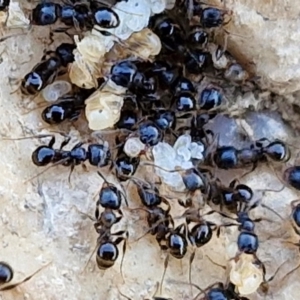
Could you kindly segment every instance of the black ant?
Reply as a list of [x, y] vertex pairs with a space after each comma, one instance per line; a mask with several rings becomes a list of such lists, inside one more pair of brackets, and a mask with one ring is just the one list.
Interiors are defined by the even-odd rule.
[[[232, 146], [226, 146], [218, 147], [213, 154], [208, 153], [208, 157], [212, 158], [212, 162], [220, 169], [228, 169], [243, 168], [246, 166], [252, 165], [252, 171], [254, 170], [259, 162], [267, 162], [267, 159], [277, 162], [287, 162], [290, 158], [290, 151], [286, 144], [279, 140], [275, 140], [271, 142], [267, 138], [262, 138], [254, 143], [248, 148], [237, 149]], [[266, 145], [265, 142], [269, 142]]]
[[96, 89], [89, 89], [91, 90], [83, 89], [79, 89], [80, 90], [73, 95], [61, 97], [56, 103], [46, 107], [42, 112], [42, 117], [43, 121], [49, 124], [53, 125], [57, 125], [67, 120], [76, 121], [80, 115], [85, 106], [85, 101]]
[[[99, 193], [99, 198], [96, 204], [95, 216], [96, 220], [95, 219], [94, 227], [99, 236], [97, 242], [97, 246], [91, 256], [93, 255], [96, 250], [96, 262], [99, 269], [105, 270], [113, 266], [119, 255], [119, 251], [117, 245], [124, 241], [123, 248], [123, 255], [120, 268], [122, 276], [123, 278], [122, 269], [123, 261], [126, 249], [126, 242], [128, 238], [128, 231], [119, 231], [111, 234], [111, 227], [121, 221], [123, 214], [120, 208], [122, 201], [122, 192], [113, 184], [108, 182], [102, 174], [99, 171], [98, 174], [104, 181], [101, 189]], [[99, 206], [105, 209], [100, 215]], [[128, 203], [124, 194], [123, 196], [128, 207]], [[118, 238], [113, 238], [115, 236]]]
[[[81, 146], [84, 144], [81, 142], [77, 143], [71, 150], [62, 150], [70, 142], [71, 138], [63, 133], [59, 132], [61, 134], [65, 137], [58, 150], [53, 148], [56, 139], [54, 135], [49, 134], [32, 136], [33, 137], [18, 138], [12, 140], [18, 140], [34, 138], [41, 138], [52, 137], [48, 145], [44, 145], [40, 146], [33, 151], [32, 156], [32, 161], [35, 165], [39, 167], [43, 167], [52, 164], [43, 171], [37, 175], [35, 177], [45, 172], [50, 168], [57, 165], [62, 165], [67, 167], [71, 167], [69, 178], [70, 182], [70, 176], [73, 171], [75, 166], [80, 164], [84, 167], [84, 163], [87, 159], [92, 166], [103, 167], [108, 165], [111, 159], [111, 154], [108, 143], [104, 141], [102, 144], [95, 143], [89, 144], [87, 150]], [[5, 140], [11, 140], [13, 139], [7, 138], [2, 139]]]
[[139, 117], [139, 109], [138, 104], [135, 98], [135, 97], [128, 96], [124, 98], [124, 103], [122, 107], [119, 121], [115, 124], [115, 127], [120, 129], [124, 129], [131, 130], [135, 127], [138, 121]]
[[145, 95], [151, 94], [155, 92], [157, 88], [157, 84], [156, 79], [152, 76], [151, 72], [147, 72], [144, 70], [144, 66], [140, 66], [138, 61], [131, 60], [123, 60], [118, 62], [111, 67], [110, 74], [109, 76], [111, 80], [117, 84], [126, 88], [131, 92], [138, 95]]
[[11, 266], [5, 262], [0, 262], [0, 291], [5, 291], [13, 289], [18, 286], [28, 281], [34, 276], [38, 273], [43, 269], [49, 265], [50, 263], [40, 268], [39, 269], [29, 276], [25, 277], [24, 279], [17, 283], [6, 285], [13, 279], [14, 273], [14, 272]]
[[118, 150], [116, 159], [112, 162], [111, 169], [114, 168], [116, 175], [117, 179], [120, 181], [124, 181], [128, 180], [129, 177], [134, 175], [138, 167], [140, 162], [140, 158], [138, 157], [129, 157], [124, 151], [124, 141], [121, 142], [120, 138], [116, 136], [116, 143], [117, 145], [121, 145]]
[[[186, 255], [188, 243], [186, 238], [187, 234], [185, 223], [174, 228], [174, 222], [172, 217], [170, 214], [171, 207], [168, 201], [159, 195], [157, 188], [156, 188], [150, 184], [143, 184], [140, 180], [132, 179], [137, 186], [139, 195], [142, 202], [146, 208], [142, 210], [146, 210], [148, 214], [147, 219], [149, 228], [148, 232], [156, 236], [156, 239], [161, 249], [162, 250], [168, 252], [164, 262], [164, 270], [161, 282], [161, 287], [167, 269], [170, 255], [178, 259], [181, 259]], [[166, 210], [159, 206], [163, 203], [166, 204], [167, 208]], [[140, 240], [144, 235], [137, 239]]]
[[238, 254], [231, 260], [237, 261], [242, 253], [243, 254], [252, 255], [255, 260], [255, 262], [261, 266], [263, 274], [263, 280], [262, 287], [267, 289], [267, 284], [272, 281], [278, 272], [282, 265], [279, 266], [273, 276], [266, 280], [266, 270], [265, 265], [261, 262], [257, 256], [257, 251], [259, 247], [259, 240], [257, 235], [254, 230], [255, 230], [255, 223], [265, 220], [270, 222], [270, 220], [265, 218], [261, 218], [251, 219], [248, 212], [257, 206], [253, 206], [240, 210], [237, 214], [237, 218], [233, 218], [226, 215], [221, 212], [217, 212], [222, 216], [232, 219], [236, 220], [238, 224], [232, 223], [220, 225], [220, 227], [238, 226], [239, 233], [237, 241], [238, 250]]
[[41, 91], [48, 84], [52, 83], [58, 75], [60, 75], [64, 73], [68, 64], [74, 61], [73, 50], [77, 47], [73, 44], [63, 43], [54, 51], [48, 51], [42, 59], [42, 62], [36, 65], [31, 72], [26, 75], [22, 81], [21, 86], [21, 91], [26, 95], [35, 95]]
[[217, 180], [210, 181], [208, 185], [207, 194], [206, 193], [208, 202], [212, 201], [216, 205], [220, 205], [222, 211], [223, 206], [231, 212], [236, 213], [244, 206], [248, 206], [253, 197], [253, 193], [252, 189], [248, 186], [243, 184], [239, 184], [237, 180], [233, 180], [228, 187], [223, 185], [219, 179], [215, 179]]
[[[217, 235], [219, 236], [220, 227], [214, 223], [205, 220], [203, 216], [208, 215], [219, 212], [212, 210], [205, 214], [201, 215], [199, 209], [195, 207], [193, 201], [190, 199], [185, 202], [178, 200], [179, 204], [187, 209], [181, 217], [184, 217], [187, 225], [188, 226], [192, 223], [196, 224], [191, 228], [187, 227], [187, 234], [189, 241], [193, 247], [200, 248], [206, 244], [212, 239], [213, 231], [217, 230]], [[191, 282], [191, 266], [195, 256], [195, 249], [190, 256], [189, 267], [189, 282]]]
[[109, 29], [118, 27], [120, 23], [120, 19], [116, 12], [112, 9], [108, 7], [104, 7], [95, 3], [95, 1], [88, 6], [86, 3], [78, 3], [71, 5], [61, 5], [56, 3], [50, 2], [38, 4], [32, 11], [32, 24], [44, 26], [54, 24], [59, 20], [66, 25], [75, 27], [77, 29], [92, 29], [95, 24], [103, 28]]

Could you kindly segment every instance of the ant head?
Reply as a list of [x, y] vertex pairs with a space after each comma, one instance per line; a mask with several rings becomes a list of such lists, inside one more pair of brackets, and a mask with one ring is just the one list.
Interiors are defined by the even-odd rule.
[[279, 140], [277, 140], [275, 141], [270, 143], [265, 147], [263, 149], [264, 153], [273, 160], [275, 161], [282, 162], [286, 162], [290, 159], [291, 155], [290, 150], [287, 146], [286, 144]]

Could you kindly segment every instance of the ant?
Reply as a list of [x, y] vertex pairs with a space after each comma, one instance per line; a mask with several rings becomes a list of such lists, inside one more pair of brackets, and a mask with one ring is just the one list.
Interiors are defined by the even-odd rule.
[[85, 101], [96, 89], [80, 89], [73, 95], [65, 96], [59, 99], [56, 103], [46, 107], [42, 112], [42, 117], [43, 121], [51, 125], [57, 125], [67, 120], [76, 121], [80, 115], [82, 110], [85, 106]]
[[[168, 252], [164, 262], [164, 270], [161, 281], [161, 288], [168, 265], [170, 255], [178, 259], [181, 259], [186, 255], [188, 243], [186, 238], [187, 234], [185, 223], [175, 227], [172, 216], [170, 214], [171, 207], [168, 201], [159, 195], [158, 189], [150, 184], [143, 184], [141, 180], [132, 179], [137, 186], [138, 191], [141, 201], [146, 208], [142, 209], [148, 212], [147, 220], [149, 228], [148, 232], [156, 236], [156, 240], [162, 250]], [[160, 207], [162, 203], [166, 204], [167, 210]], [[137, 240], [141, 239], [144, 235], [137, 239]]]
[[34, 276], [38, 273], [43, 269], [49, 265], [50, 263], [40, 268], [32, 274], [31, 275], [24, 278], [24, 279], [17, 283], [5, 285], [13, 280], [14, 272], [11, 266], [5, 262], [0, 261], [0, 291], [5, 291], [13, 289], [18, 286], [28, 281]]
[[112, 162], [111, 169], [114, 168], [115, 170], [116, 176], [119, 181], [124, 181], [128, 180], [129, 177], [134, 175], [138, 167], [140, 162], [140, 158], [138, 157], [129, 157], [124, 151], [124, 141], [121, 142], [120, 138], [116, 136], [116, 143], [117, 145], [121, 145], [118, 150], [116, 159]]
[[285, 162], [289, 160], [291, 155], [289, 149], [285, 143], [277, 139], [271, 142], [267, 138], [263, 138], [256, 141], [248, 148], [237, 149], [232, 146], [226, 146], [218, 147], [213, 154], [208, 152], [207, 158], [211, 159], [214, 165], [221, 169], [229, 169], [242, 168], [246, 166], [253, 165], [251, 172], [257, 167], [258, 162], [265, 162], [269, 159], [276, 162]]
[[[119, 253], [117, 246], [119, 244], [123, 241], [123, 255], [120, 267], [121, 273], [123, 278], [122, 267], [123, 261], [126, 250], [126, 242], [128, 239], [128, 231], [119, 231], [111, 234], [111, 227], [121, 221], [123, 214], [120, 208], [122, 200], [122, 192], [113, 184], [108, 182], [100, 172], [97, 172], [100, 177], [105, 181], [99, 193], [99, 198], [96, 204], [94, 227], [98, 235], [97, 245], [90, 258], [97, 249], [96, 256], [96, 261], [99, 269], [105, 270], [113, 266], [118, 257]], [[105, 209], [100, 215], [99, 206]], [[128, 203], [126, 198], [123, 194], [127, 207]], [[117, 217], [116, 211], [119, 215]]]
[[242, 205], [248, 206], [253, 197], [253, 193], [252, 189], [248, 186], [243, 184], [239, 184], [236, 179], [231, 182], [228, 187], [223, 185], [219, 179], [209, 182], [207, 190], [207, 196], [208, 202], [212, 201], [216, 205], [220, 205], [222, 211], [224, 205], [230, 212], [237, 213], [241, 209]]
[[22, 81], [21, 86], [21, 90], [23, 94], [28, 95], [35, 95], [41, 91], [48, 84], [52, 83], [58, 75], [62, 75], [65, 71], [68, 64], [74, 61], [73, 50], [77, 47], [73, 44], [63, 43], [54, 51], [48, 51], [43, 57], [41, 62], [35, 66], [31, 72], [26, 75]]
[[[253, 206], [251, 207], [247, 207], [239, 211], [236, 218], [229, 217], [221, 212], [217, 212], [222, 216], [235, 220], [238, 223], [228, 223], [219, 226], [222, 227], [238, 226], [239, 233], [237, 241], [238, 251], [237, 255], [231, 259], [237, 261], [242, 253], [243, 254], [252, 255], [256, 262], [261, 266], [263, 274], [263, 282], [262, 284], [264, 288], [267, 288], [267, 284], [272, 281], [278, 272], [282, 265], [278, 267], [276, 271], [273, 276], [266, 280], [266, 269], [264, 263], [261, 262], [257, 256], [257, 251], [259, 247], [259, 242], [257, 234], [255, 232], [255, 223], [265, 220], [268, 221], [273, 221], [265, 218], [261, 218], [251, 219], [248, 212], [257, 206]], [[277, 213], [276, 215], [282, 219]]]
[[[71, 150], [62, 150], [70, 142], [71, 138], [63, 133], [58, 132], [65, 137], [61, 144], [59, 149], [54, 149], [53, 147], [56, 140], [54, 135], [49, 134], [13, 139], [18, 140], [34, 138], [42, 138], [51, 137], [48, 145], [44, 145], [40, 146], [33, 151], [32, 156], [32, 161], [35, 165], [39, 167], [44, 166], [51, 165], [43, 171], [37, 175], [35, 177], [45, 172], [50, 168], [57, 165], [62, 165], [67, 167], [71, 167], [69, 178], [70, 182], [70, 177], [76, 165], [82, 164], [83, 168], [85, 165], [83, 164], [87, 159], [92, 166], [103, 167], [108, 165], [111, 158], [111, 154], [108, 143], [105, 141], [101, 144], [95, 143], [89, 144], [87, 150], [81, 146], [84, 144], [81, 142], [77, 143]], [[2, 140], [12, 140], [9, 138], [5, 138]]]
[[103, 28], [108, 29], [119, 27], [120, 21], [119, 17], [113, 9], [96, 4], [96, 1], [90, 3], [90, 7], [85, 3], [76, 3], [72, 5], [61, 5], [56, 3], [50, 2], [38, 4], [32, 11], [32, 25], [38, 25], [43, 26], [50, 25], [55, 23], [59, 20], [66, 25], [75, 27], [78, 30], [86, 28], [88, 30], [92, 29], [95, 24]]
[[111, 67], [110, 74], [110, 79], [115, 83], [123, 87], [128, 88], [128, 90], [134, 94], [141, 95], [145, 95], [151, 94], [155, 92], [157, 88], [157, 84], [156, 79], [152, 76], [151, 72], [145, 72], [144, 67], [146, 66], [139, 66], [139, 61], [128, 60], [123, 60], [118, 62]]
[[[185, 208], [187, 208], [182, 217], [184, 217], [187, 225], [188, 226], [192, 223], [196, 224], [190, 229], [187, 227], [187, 236], [189, 241], [193, 247], [199, 248], [203, 246], [209, 242], [212, 237], [213, 231], [217, 230], [217, 236], [219, 236], [220, 227], [215, 224], [215, 223], [207, 221], [203, 218], [206, 215], [210, 215], [214, 213], [219, 213], [213, 210], [203, 215], [200, 214], [200, 209], [195, 208], [193, 201], [190, 199], [185, 202], [179, 200], [178, 203]], [[195, 255], [195, 249], [190, 256], [189, 265], [189, 281], [191, 284], [191, 266], [193, 262]]]

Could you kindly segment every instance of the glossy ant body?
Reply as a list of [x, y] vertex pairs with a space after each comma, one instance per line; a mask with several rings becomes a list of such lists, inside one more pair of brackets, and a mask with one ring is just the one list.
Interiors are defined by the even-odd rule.
[[119, 137], [116, 137], [116, 144], [121, 146], [118, 150], [116, 159], [112, 163], [111, 168], [115, 169], [116, 176], [119, 181], [125, 181], [129, 178], [134, 175], [138, 167], [140, 162], [140, 158], [138, 157], [130, 157], [125, 153], [123, 149], [124, 147], [124, 143], [122, 142], [121, 141]]
[[[123, 214], [120, 208], [122, 203], [122, 192], [113, 184], [107, 181], [103, 175], [99, 171], [98, 174], [104, 181], [99, 193], [99, 199], [97, 200], [95, 214], [95, 219], [88, 217], [95, 222], [94, 227], [98, 235], [96, 247], [89, 259], [87, 265], [96, 250], [96, 262], [99, 269], [106, 270], [113, 266], [119, 255], [118, 244], [124, 241], [123, 248], [123, 254], [120, 267], [122, 278], [123, 276], [122, 269], [123, 261], [126, 250], [126, 242], [128, 238], [128, 232], [124, 230], [112, 233], [111, 230], [114, 225], [121, 221]], [[123, 195], [127, 206], [129, 205], [124, 194]], [[105, 209], [100, 213], [99, 207]]]
[[[242, 168], [246, 166], [252, 165], [254, 170], [259, 162], [266, 162], [268, 158], [276, 162], [287, 162], [290, 158], [290, 152], [287, 146], [280, 140], [276, 140], [271, 142], [264, 138], [257, 141], [248, 148], [243, 148], [239, 150], [232, 146], [226, 146], [218, 147], [212, 155], [212, 157], [208, 153], [208, 157], [211, 157], [212, 161], [214, 165], [221, 169], [229, 169]], [[267, 144], [263, 143], [267, 142]]]
[[206, 193], [208, 202], [210, 201], [216, 205], [220, 205], [221, 209], [224, 207], [233, 213], [237, 213], [242, 207], [250, 205], [250, 201], [252, 200], [253, 195], [253, 191], [249, 186], [242, 184], [238, 184], [238, 180], [233, 180], [228, 187], [223, 185], [219, 179], [209, 182]]
[[111, 8], [96, 4], [96, 1], [93, 1], [89, 6], [85, 3], [78, 3], [71, 5], [61, 5], [57, 3], [49, 2], [39, 4], [33, 9], [32, 14], [32, 25], [38, 25], [43, 26], [50, 25], [55, 23], [59, 20], [66, 25], [74, 27], [78, 30], [83, 29], [91, 30], [95, 24], [103, 28], [109, 29], [118, 27], [120, 23], [119, 17], [115, 11]]
[[[203, 290], [199, 288], [199, 287], [194, 284], [191, 285], [195, 287], [201, 292], [193, 299], [206, 300], [249, 300], [249, 298], [241, 296], [235, 291], [235, 285], [231, 283], [229, 283], [225, 286], [222, 282], [218, 282]], [[197, 298], [202, 294], [205, 294], [205, 296], [201, 298]]]
[[[166, 251], [167, 255], [164, 262], [164, 270], [161, 282], [162, 285], [168, 264], [170, 255], [178, 259], [182, 259], [186, 254], [188, 245], [187, 238], [186, 239], [187, 233], [185, 223], [174, 228], [174, 222], [172, 217], [170, 214], [171, 207], [168, 201], [158, 194], [158, 189], [150, 184], [146, 184], [136, 179], [132, 179], [137, 186], [138, 191], [141, 201], [146, 208], [144, 209], [148, 212], [147, 220], [149, 228], [148, 232], [155, 236], [161, 250]], [[166, 204], [167, 208], [166, 210], [159, 206], [163, 203]]]
[[99, 144], [92, 144], [88, 145], [88, 149], [86, 150], [82, 147], [83, 143], [81, 142], [77, 143], [70, 151], [62, 149], [70, 142], [70, 137], [66, 137], [62, 143], [59, 149], [54, 149], [53, 146], [55, 142], [55, 136], [51, 135], [45, 135], [39, 137], [51, 137], [49, 144], [40, 146], [32, 153], [32, 160], [35, 165], [40, 166], [46, 166], [51, 163], [51, 164], [56, 165], [60, 164], [67, 167], [71, 166], [72, 171], [75, 166], [84, 163], [87, 159], [91, 165], [99, 167], [103, 167], [108, 165], [111, 155], [109, 148], [107, 143]]
[[111, 80], [117, 84], [126, 88], [134, 94], [139, 95], [146, 95], [151, 94], [155, 92], [157, 88], [157, 84], [156, 79], [152, 76], [151, 72], [145, 71], [144, 66], [140, 66], [138, 61], [130, 60], [123, 60], [118, 62], [112, 66], [110, 72], [110, 76]]
[[31, 72], [26, 75], [22, 81], [21, 86], [21, 90], [23, 94], [28, 95], [35, 95], [38, 93], [49, 84], [53, 82], [57, 76], [64, 73], [68, 64], [74, 61], [73, 50], [77, 47], [73, 44], [63, 43], [54, 51], [50, 51], [43, 57], [41, 62], [35, 66]]
[[5, 138], [2, 140], [20, 140], [34, 138], [41, 138], [52, 137], [47, 145], [42, 145], [38, 147], [33, 151], [32, 156], [32, 161], [35, 165], [39, 167], [50, 166], [43, 171], [37, 175], [35, 177], [45, 172], [50, 168], [57, 165], [63, 165], [61, 166], [71, 167], [69, 179], [76, 165], [80, 164], [85, 168], [84, 162], [88, 160], [91, 165], [97, 167], [103, 167], [108, 165], [111, 160], [111, 154], [109, 146], [107, 142], [89, 144], [87, 150], [81, 146], [83, 146], [82, 142], [77, 143], [71, 150], [64, 150], [63, 148], [70, 142], [71, 138], [63, 133], [59, 132], [61, 134], [65, 137], [61, 144], [59, 149], [54, 149], [53, 147], [56, 140], [54, 135], [49, 134], [32, 136], [32, 137], [19, 138], [15, 139]]
[[46, 107], [42, 112], [42, 117], [43, 121], [51, 125], [57, 125], [67, 120], [72, 121], [76, 121], [80, 115], [85, 106], [85, 101], [96, 89], [91, 89], [89, 90], [85, 89], [81, 89], [73, 95], [69, 96], [65, 96], [61, 98], [55, 103]]

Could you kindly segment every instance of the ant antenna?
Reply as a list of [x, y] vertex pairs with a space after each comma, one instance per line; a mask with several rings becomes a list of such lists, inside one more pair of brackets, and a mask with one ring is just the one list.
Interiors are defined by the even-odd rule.
[[161, 279], [160, 288], [160, 294], [162, 294], [162, 290], [163, 282], [166, 272], [168, 265], [169, 260], [169, 256], [170, 256], [168, 252], [164, 262], [164, 271]]
[[24, 183], [26, 183], [38, 177], [47, 171], [55, 166], [59, 165], [67, 161], [68, 161], [69, 158], [65, 158], [61, 160], [56, 162], [57, 163], [54, 163], [50, 166], [46, 168], [42, 171], [38, 173], [32, 177], [24, 181]]
[[53, 262], [50, 262], [48, 263], [44, 266], [43, 266], [37, 270], [32, 274], [29, 276], [25, 278], [19, 282], [12, 284], [7, 285], [3, 287], [0, 287], [0, 291], [5, 291], [10, 290], [28, 281], [34, 276], [48, 266]]
[[196, 300], [201, 294], [205, 294], [206, 297], [206, 293], [205, 291], [210, 288], [210, 286], [208, 287], [204, 290], [197, 285], [191, 282], [192, 283], [188, 283], [181, 281], [170, 279], [166, 281], [169, 283], [178, 284], [186, 285], [190, 285], [200, 291], [201, 292], [197, 294], [196, 297], [193, 298], [193, 300]]

